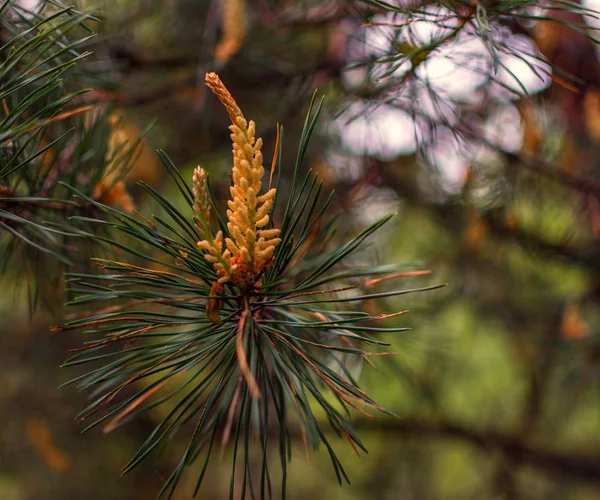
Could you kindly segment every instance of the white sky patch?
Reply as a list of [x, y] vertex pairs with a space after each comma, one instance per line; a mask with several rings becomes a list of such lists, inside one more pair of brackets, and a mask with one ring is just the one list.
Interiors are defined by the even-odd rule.
[[372, 23], [374, 26], [366, 29], [364, 43], [364, 51], [366, 56], [385, 56], [388, 52], [391, 44], [396, 33], [396, 27], [389, 25], [395, 22], [394, 17], [378, 15], [373, 18]]
[[444, 7], [431, 5], [420, 9], [420, 13], [413, 16], [409, 25], [406, 31], [406, 40], [413, 45], [418, 46], [428, 45], [450, 35], [455, 30], [458, 25], [458, 20], [455, 13]]
[[[597, 12], [600, 11], [600, 0], [582, 0], [581, 4], [584, 8], [593, 10]], [[595, 19], [590, 16], [586, 16], [586, 21], [588, 21], [589, 25], [593, 27], [600, 27], [600, 19]]]
[[474, 91], [474, 83], [473, 79], [461, 74], [462, 72], [453, 61], [447, 58], [436, 55], [423, 62], [416, 73], [422, 80], [427, 81], [433, 91], [443, 97], [447, 97], [454, 98], [462, 94], [468, 94]]
[[346, 149], [357, 155], [366, 155], [375, 157], [384, 161], [391, 161], [399, 156], [416, 152], [417, 143], [415, 135], [415, 125], [413, 120], [405, 111], [399, 110], [387, 105], [378, 106], [375, 110], [369, 111], [359, 104], [354, 104], [347, 109], [334, 123], [341, 136], [342, 142]]
[[[594, 15], [588, 15], [584, 16], [585, 21], [590, 27], [596, 30], [591, 32], [592, 36], [596, 38], [596, 39], [600, 39], [600, 11], [600, 0], [581, 0], [582, 7], [596, 11], [598, 13]], [[596, 54], [597, 58], [600, 59], [600, 46], [595, 44]]]
[[18, 3], [25, 8], [29, 10], [34, 10], [38, 8], [41, 4], [41, 0], [19, 0]]
[[450, 142], [438, 142], [428, 149], [426, 155], [430, 163], [435, 166], [440, 176], [440, 184], [445, 191], [450, 194], [455, 194], [460, 192], [464, 184], [469, 163], [468, 159], [460, 150], [457, 144]]
[[363, 176], [364, 166], [360, 158], [354, 155], [344, 155], [333, 151], [329, 151], [326, 157], [327, 163], [333, 171], [333, 173], [337, 179], [350, 182], [357, 182]]
[[523, 134], [521, 119], [517, 108], [510, 104], [497, 108], [490, 116], [485, 125], [484, 130], [485, 138], [505, 151], [516, 152], [520, 149], [522, 144]]
[[[417, 71], [417, 76], [428, 83], [431, 89], [445, 99], [462, 102], [472, 102], [478, 98], [477, 91], [493, 73], [492, 59], [489, 51], [482, 40], [470, 33], [465, 33], [454, 41], [442, 46], [429, 56]], [[514, 100], [525, 94], [533, 95], [546, 88], [550, 83], [551, 67], [536, 56], [536, 48], [532, 41], [522, 36], [511, 36], [506, 44], [513, 53], [499, 53], [499, 62], [497, 72], [494, 76], [498, 83], [494, 87], [494, 95], [501, 100]]]
[[527, 94], [532, 95], [541, 91], [548, 87], [551, 82], [551, 69], [549, 65], [539, 59], [536, 55], [537, 50], [534, 43], [529, 39], [522, 36], [513, 36], [506, 45], [509, 45], [515, 54], [504, 54], [500, 56], [500, 62], [496, 76], [499, 82], [514, 90], [514, 92], [497, 85], [498, 89], [497, 96], [501, 99], [516, 99], [526, 91]]
[[[15, 18], [19, 18], [21, 16], [26, 19], [33, 19], [35, 15], [39, 10], [42, 6], [42, 0], [18, 0], [13, 2], [22, 8], [17, 11], [19, 14], [15, 14]], [[14, 14], [8, 10], [9, 15]], [[0, 5], [4, 4], [4, 2], [0, 1]], [[0, 15], [6, 15], [6, 12], [4, 12]]]
[[363, 67], [356, 67], [354, 68], [349, 68], [344, 70], [341, 76], [344, 85], [348, 88], [356, 89], [361, 87], [366, 81], [368, 76], [368, 72], [367, 68]]
[[429, 89], [422, 86], [422, 84], [416, 88], [408, 90], [404, 93], [390, 102], [395, 102], [397, 108], [405, 111], [417, 123], [418, 137], [423, 139], [423, 135], [421, 131], [427, 130], [431, 123], [443, 124], [446, 126], [453, 126], [457, 122], [456, 113], [456, 107], [450, 102]]
[[458, 35], [456, 40], [442, 46], [424, 62], [417, 72], [417, 76], [426, 81], [434, 92], [447, 99], [464, 102], [471, 102], [477, 98], [477, 90], [485, 81], [491, 67], [491, 58], [482, 41], [470, 34]]
[[[365, 34], [364, 45], [364, 55], [368, 58], [374, 57], [379, 58], [385, 58], [389, 55], [391, 47], [400, 40], [393, 38], [399, 34], [398, 28], [390, 24], [402, 22], [401, 16], [396, 15], [394, 16], [375, 16], [372, 22], [376, 25], [367, 29]], [[407, 60], [394, 60], [387, 62], [379, 61], [372, 70], [372, 77], [376, 80], [381, 78], [400, 77], [410, 70], [412, 66], [411, 62]]]
[[[507, 28], [493, 24], [495, 42], [500, 48], [494, 56], [498, 58], [495, 72], [490, 47], [474, 31], [472, 27], [467, 26], [452, 40], [442, 43], [431, 51], [415, 71], [416, 79], [411, 78], [386, 95], [387, 103], [370, 112], [361, 104], [352, 105], [336, 122], [336, 128], [346, 149], [357, 155], [369, 155], [385, 161], [390, 161], [401, 155], [416, 152], [417, 140], [430, 139], [423, 136], [422, 120], [431, 120], [452, 126], [456, 123], [455, 112], [458, 103], [475, 104], [491, 94], [497, 105], [484, 126], [483, 134], [490, 141], [507, 151], [516, 151], [521, 147], [522, 135], [521, 121], [517, 109], [510, 103], [525, 95], [534, 95], [551, 85], [551, 69], [539, 54], [535, 45], [529, 38], [511, 33]], [[381, 59], [376, 63], [370, 76], [376, 83], [391, 84], [391, 79], [401, 79], [413, 66], [407, 58], [415, 48], [427, 46], [451, 34], [458, 24], [454, 14], [444, 7], [428, 6], [422, 12], [411, 17], [399, 14], [377, 17], [373, 22], [382, 24], [367, 28], [362, 49], [358, 38], [354, 50], [362, 53], [362, 57]], [[462, 187], [467, 168], [472, 156], [454, 140], [437, 139], [426, 153], [428, 158], [438, 169], [442, 186], [449, 193], [458, 192]], [[355, 88], [369, 79], [365, 69], [346, 75], [346, 83]], [[416, 111], [417, 126], [409, 113], [399, 108]], [[593, 1], [600, 9], [600, 0], [587, 0], [586, 7]], [[390, 56], [404, 62], [387, 61]]]
[[360, 200], [353, 209], [355, 218], [359, 220], [361, 225], [365, 226], [370, 225], [389, 214], [394, 213], [399, 211], [401, 207], [401, 203], [397, 194], [392, 188], [386, 187], [375, 187], [371, 186], [366, 197]]

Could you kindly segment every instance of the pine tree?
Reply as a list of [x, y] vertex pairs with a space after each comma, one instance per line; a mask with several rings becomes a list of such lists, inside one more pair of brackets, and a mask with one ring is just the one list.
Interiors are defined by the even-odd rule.
[[[74, 373], [69, 383], [91, 398], [77, 419], [106, 433], [145, 418], [153, 426], [122, 472], [129, 472], [148, 459], [180, 455], [158, 494], [172, 499], [187, 469], [194, 478], [190, 493], [197, 494], [219, 454], [227, 457], [229, 498], [285, 497], [293, 450], [325, 449], [338, 483], [350, 482], [335, 435], [359, 455], [370, 447], [360, 436], [374, 429], [400, 435], [451, 436], [497, 454], [489, 490], [509, 498], [520, 494], [518, 463], [597, 483], [600, 472], [596, 455], [562, 452], [542, 439], [540, 447], [527, 435], [544, 435], [544, 404], [566, 419], [568, 411], [549, 399], [570, 397], [569, 381], [579, 381], [572, 394], [584, 394], [597, 371], [597, 333], [589, 331], [597, 300], [599, 186], [593, 160], [598, 144], [596, 32], [584, 22], [597, 14], [574, 2], [386, 2], [371, 0], [325, 4], [223, 0], [216, 11], [199, 4], [188, 22], [183, 4], [168, 13], [185, 23], [204, 19], [206, 53], [158, 56], [114, 36], [109, 11], [104, 25], [86, 10], [47, 0], [33, 6], [14, 0], [5, 0], [0, 5], [0, 203], [1, 287], [27, 299], [29, 311], [54, 310], [56, 336], [76, 331], [83, 340], [63, 366]], [[451, 310], [460, 296], [476, 304], [477, 314], [529, 330], [506, 336], [525, 375], [523, 404], [511, 427], [483, 431], [448, 410], [446, 369], [465, 385], [465, 376], [433, 348], [423, 372], [413, 373], [410, 345], [402, 334], [414, 323], [406, 314], [405, 295], [442, 289], [443, 269], [453, 269], [448, 290], [422, 294], [435, 308]], [[123, 106], [151, 105], [167, 99], [174, 110], [181, 99], [202, 124], [181, 134], [204, 132], [199, 142], [212, 159], [194, 166], [176, 147], [157, 151], [166, 182], [150, 182], [153, 172], [139, 173], [152, 124], [129, 134]], [[416, 388], [415, 412], [399, 418], [360, 382], [361, 366], [381, 357], [395, 359], [393, 380]], [[432, 282], [421, 263], [382, 264], [381, 253], [400, 239], [418, 239], [422, 231], [440, 248], [428, 265], [438, 271]], [[414, 230], [407, 237], [394, 235], [396, 214], [374, 216], [382, 186], [402, 202], [402, 221], [415, 216]], [[410, 128], [384, 130], [382, 142], [357, 140], [350, 132], [387, 114], [404, 117]], [[563, 224], [578, 228], [574, 237], [546, 238], [547, 209]], [[555, 268], [545, 260], [566, 266], [565, 276], [586, 275], [566, 292], [550, 280]], [[523, 263], [526, 284], [512, 267], [525, 253], [541, 260], [531, 267]], [[165, 82], [148, 91], [136, 89], [146, 71]], [[179, 29], [160, 43], [179, 42], [195, 30]], [[500, 128], [507, 113], [508, 129], [520, 123], [519, 141]], [[473, 78], [457, 82], [442, 73], [468, 71]], [[458, 180], [447, 179], [450, 162], [462, 169]], [[366, 199], [366, 214], [352, 215], [352, 209]], [[533, 301], [528, 287], [550, 290]], [[348, 163], [328, 169], [322, 164], [339, 162], [343, 149]], [[554, 308], [540, 320], [534, 307]], [[313, 90], [325, 81], [324, 100]], [[389, 384], [384, 374], [376, 374], [377, 385]], [[393, 147], [399, 135], [405, 136], [398, 152]], [[142, 180], [132, 186], [133, 170]]]

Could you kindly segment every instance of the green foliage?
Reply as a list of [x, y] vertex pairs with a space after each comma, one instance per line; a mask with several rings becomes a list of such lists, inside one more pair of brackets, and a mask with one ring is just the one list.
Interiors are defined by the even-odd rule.
[[[151, 187], [144, 186], [168, 217], [154, 216], [154, 221], [140, 220], [99, 204], [75, 189], [76, 197], [110, 216], [109, 220], [84, 218], [85, 222], [108, 225], [133, 239], [133, 244], [114, 239], [100, 239], [136, 257], [155, 263], [152, 268], [109, 259], [98, 259], [103, 274], [68, 274], [70, 291], [78, 295], [70, 304], [85, 307], [104, 305], [98, 312], [74, 318], [58, 330], [81, 329], [95, 338], [64, 366], [93, 362], [101, 365], [73, 381], [82, 390], [93, 391], [95, 400], [78, 416], [83, 419], [105, 410], [88, 428], [104, 423], [106, 432], [164, 403], [170, 409], [123, 471], [127, 472], [153, 452], [161, 449], [176, 434], [194, 429], [181, 461], [162, 489], [171, 496], [185, 468], [203, 456], [196, 489], [200, 487], [216, 442], [224, 446], [233, 441], [230, 496], [234, 496], [237, 468], [241, 467], [241, 498], [248, 487], [253, 496], [258, 483], [261, 499], [271, 495], [273, 477], [268, 460], [272, 440], [279, 451], [283, 495], [291, 452], [292, 422], [300, 423], [307, 447], [317, 448], [321, 444], [327, 448], [338, 480], [349, 480], [323, 428], [328, 424], [357, 450], [364, 448], [349, 419], [353, 408], [386, 411], [364, 393], [337, 353], [357, 358], [370, 356], [360, 345], [382, 345], [379, 335], [402, 331], [406, 328], [379, 326], [379, 322], [396, 314], [372, 315], [355, 306], [366, 301], [433, 289], [377, 290], [376, 282], [401, 276], [401, 267], [358, 267], [350, 258], [391, 216], [379, 220], [338, 248], [331, 241], [335, 221], [326, 215], [330, 200], [321, 201], [322, 189], [315, 174], [300, 175], [300, 167], [320, 109], [312, 117], [309, 111], [300, 143], [291, 191], [281, 215], [281, 244], [277, 247], [272, 263], [256, 287], [246, 288], [227, 282], [223, 293], [215, 297], [210, 285], [218, 278], [195, 244], [202, 238], [192, 219], [193, 195], [165, 153], [161, 155], [190, 210], [183, 214]], [[213, 323], [206, 311], [212, 300], [221, 302], [219, 322]], [[262, 454], [259, 477], [250, 465], [253, 446]], [[92, 232], [79, 232], [81, 237], [96, 238]], [[325, 421], [318, 417], [314, 406], [322, 410]], [[279, 155], [278, 173], [284, 169]]]
[[[91, 38], [96, 18], [50, 0], [26, 10], [23, 2], [0, 0], [0, 255], [3, 292], [11, 285], [28, 289], [31, 307], [54, 296], [65, 265], [71, 265], [68, 285], [75, 314], [68, 315], [59, 335], [48, 336], [24, 322], [4, 292], [1, 345], [0, 428], [0, 496], [47, 498], [66, 495], [146, 496], [164, 475], [164, 494], [179, 498], [202, 487], [206, 496], [279, 497], [281, 484], [292, 498], [395, 498], [399, 493], [416, 498], [593, 498], [598, 480], [599, 291], [597, 137], [593, 137], [597, 62], [593, 54], [596, 31], [583, 21], [597, 14], [576, 3], [531, 1], [435, 2], [357, 1], [338, 6], [315, 1], [234, 2], [249, 14], [239, 49], [225, 62], [213, 58], [222, 13], [202, 2], [111, 2], [102, 37]], [[274, 221], [283, 233], [274, 261], [250, 290], [227, 284], [222, 292], [214, 293], [215, 272], [198, 249], [186, 168], [201, 162], [211, 174], [212, 204], [219, 210], [227, 187], [225, 129], [198, 88], [198, 74], [216, 67], [250, 105], [259, 123], [286, 122], [286, 136], [301, 135], [298, 155], [280, 149], [277, 158], [278, 198]], [[114, 142], [120, 124], [110, 102], [128, 119], [143, 122], [160, 115], [160, 142], [174, 160], [161, 153], [171, 185], [158, 188], [156, 179], [135, 193], [140, 212], [158, 214], [147, 219], [110, 208], [111, 193], [136, 158], [136, 143]], [[388, 126], [389, 136], [414, 135], [416, 147], [383, 160], [375, 147], [345, 157], [340, 153], [335, 112], [358, 101], [357, 120], [379, 109], [404, 112], [410, 124]], [[448, 287], [437, 293], [402, 295], [416, 290], [414, 266], [373, 266], [380, 245], [391, 262], [424, 261]], [[109, 432], [128, 422], [127, 433], [99, 444], [100, 437], [72, 438], [72, 406], [87, 406], [78, 417]], [[380, 219], [346, 243], [345, 228], [372, 216], [384, 191], [399, 209], [397, 217]], [[328, 105], [317, 129], [315, 116], [298, 111], [315, 85], [328, 92]], [[25, 430], [32, 414], [44, 415], [56, 440], [45, 439], [50, 458], [39, 451], [43, 445]], [[71, 476], [62, 476], [51, 464], [53, 446], [73, 457]], [[61, 373], [52, 367], [81, 336], [89, 337]], [[358, 377], [362, 362], [386, 353], [388, 341], [396, 355]], [[355, 450], [369, 449], [369, 458], [345, 457], [334, 437], [346, 438]], [[71, 382], [90, 398], [54, 388], [78, 368], [86, 371]], [[113, 466], [132, 453], [126, 481], [112, 483]], [[553, 87], [530, 102], [525, 68], [542, 82], [533, 91]], [[313, 451], [310, 464], [288, 461], [301, 442]], [[559, 55], [544, 50], [535, 29], [550, 26], [548, 43]], [[363, 418], [359, 413], [384, 408], [402, 417]], [[408, 277], [407, 290], [397, 289], [388, 277]], [[454, 76], [466, 68], [473, 78], [471, 85]], [[442, 175], [454, 170], [459, 179], [450, 187]], [[227, 226], [215, 215], [213, 224], [227, 233]], [[146, 465], [150, 456], [160, 456], [159, 465]], [[353, 489], [337, 487], [349, 476]], [[325, 186], [306, 166], [317, 168]], [[321, 474], [330, 462], [336, 474]], [[335, 199], [323, 193], [335, 185]], [[406, 307], [412, 314], [392, 317]]]
[[[110, 147], [111, 127], [109, 123], [110, 108], [96, 105], [86, 97], [87, 90], [83, 88], [82, 65], [90, 53], [82, 48], [93, 36], [88, 25], [96, 20], [93, 16], [51, 1], [44, 2], [34, 10], [28, 10], [17, 1], [5, 0], [0, 8], [0, 104], [0, 273], [9, 274], [14, 281], [30, 285], [29, 302], [34, 309], [39, 299], [38, 284], [59, 282], [63, 268], [55, 264], [56, 260], [63, 264], [87, 262], [89, 251], [76, 252], [61, 230], [52, 227], [45, 222], [63, 223], [72, 215], [91, 212], [92, 206], [74, 202], [64, 184], [76, 187], [89, 195], [94, 193], [101, 179], [113, 171], [124, 174], [138, 144], [123, 145], [117, 150]], [[120, 179], [119, 175], [114, 175], [114, 183]]]

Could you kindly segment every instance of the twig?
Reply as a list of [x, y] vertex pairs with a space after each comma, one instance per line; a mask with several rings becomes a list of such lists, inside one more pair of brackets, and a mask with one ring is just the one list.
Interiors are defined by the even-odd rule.
[[554, 179], [567, 186], [586, 194], [591, 195], [600, 199], [600, 182], [593, 179], [579, 176], [573, 173], [561, 168], [553, 166], [537, 158], [531, 157], [526, 157], [507, 152], [497, 148], [497, 149], [506, 159], [509, 163], [521, 165], [529, 170], [539, 173], [549, 178]]
[[[467, 442], [486, 451], [500, 451], [513, 461], [539, 468], [550, 474], [560, 474], [600, 484], [600, 455], [567, 453], [533, 446], [526, 442], [522, 436], [505, 433], [494, 430], [478, 430], [452, 421], [414, 418], [388, 419], [370, 419], [359, 417], [353, 423], [353, 427], [358, 430], [382, 432], [389, 436], [393, 435], [412, 438], [437, 437], [455, 439]], [[293, 430], [293, 437], [300, 438], [300, 430]]]

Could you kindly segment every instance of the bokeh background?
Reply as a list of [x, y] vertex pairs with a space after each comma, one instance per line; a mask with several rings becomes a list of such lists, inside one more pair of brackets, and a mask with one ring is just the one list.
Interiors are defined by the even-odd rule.
[[[79, 7], [100, 13], [101, 21], [91, 27], [100, 35], [88, 42], [85, 85], [93, 88], [86, 98], [111, 109], [115, 137], [135, 141], [152, 120], [157, 120], [125, 181], [137, 209], [146, 214], [154, 209], [137, 184], [141, 179], [167, 195], [177, 195], [154, 151], [163, 147], [188, 179], [198, 163], [210, 172], [216, 196], [227, 196], [231, 161], [226, 114], [203, 86], [204, 73], [216, 70], [265, 141], [264, 156], [270, 164], [277, 122], [285, 125], [284, 164], [291, 167], [308, 104], [315, 89], [325, 97], [325, 108], [303, 166], [318, 171], [327, 189], [335, 190], [341, 236], [351, 234], [388, 212], [398, 213], [363, 256], [368, 261], [418, 264], [432, 274], [406, 279], [406, 287], [448, 283], [443, 289], [372, 304], [382, 312], [409, 309], [397, 322], [411, 330], [388, 339], [395, 354], [362, 369], [362, 388], [400, 418], [354, 419], [369, 453], [359, 458], [343, 441], [335, 441], [353, 484], [340, 487], [322, 449], [305, 460], [300, 433], [289, 474], [288, 499], [600, 499], [600, 140], [600, 70], [593, 13], [572, 12], [591, 5], [551, 3], [549, 10], [540, 5], [491, 1], [486, 4], [406, 1], [402, 3], [266, 0], [113, 0], [104, 3], [79, 1]], [[56, 280], [44, 286], [45, 304], [30, 316], [23, 289], [5, 278], [0, 283], [0, 500], [109, 499], [152, 499], [179, 459], [177, 444], [122, 478], [119, 471], [162, 417], [160, 408], [105, 436], [98, 428], [83, 435], [75, 416], [86, 404], [86, 394], [58, 386], [82, 372], [58, 367], [82, 339], [76, 334], [49, 333], [48, 326], [64, 319], [61, 286]], [[198, 498], [228, 498], [230, 463], [214, 460]], [[175, 495], [187, 499], [196, 480], [192, 469]], [[290, 181], [290, 170], [282, 172], [284, 183]]]

